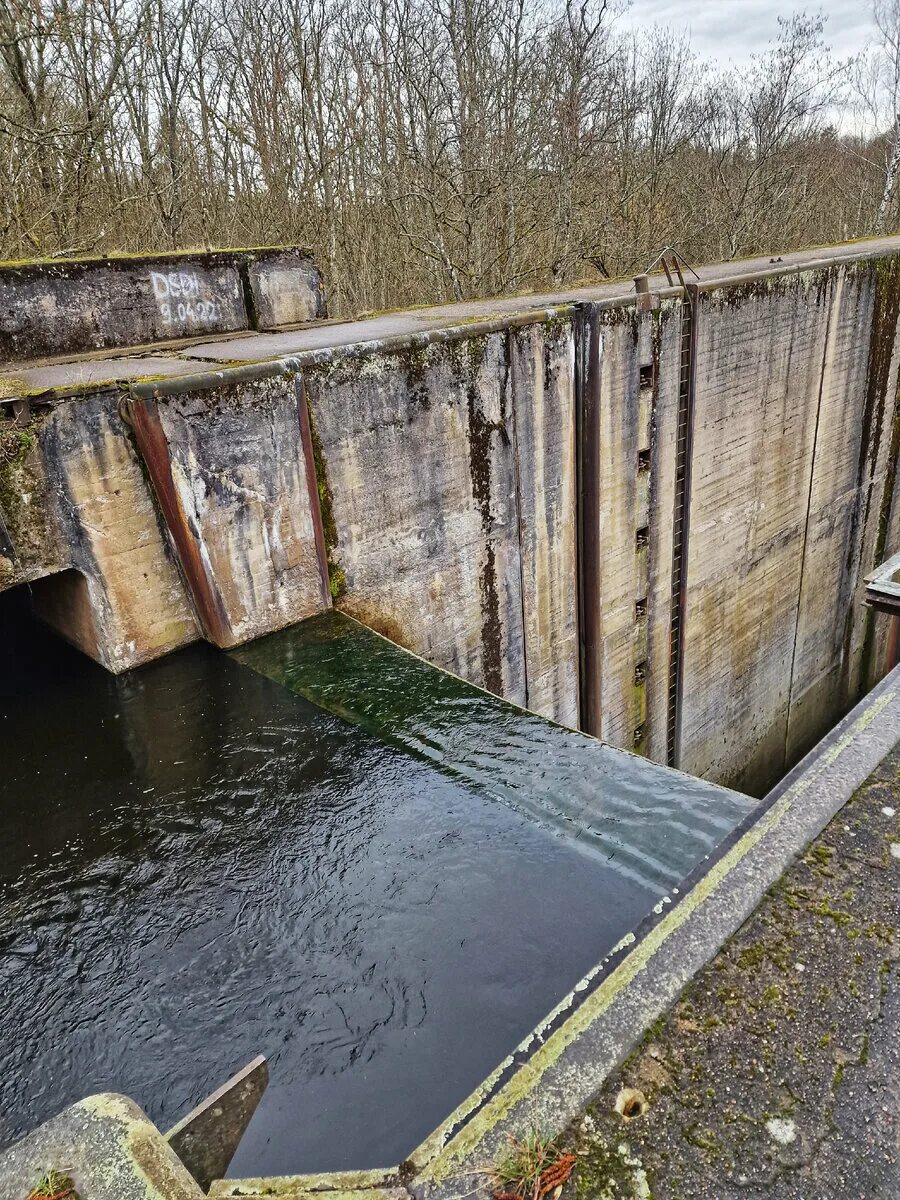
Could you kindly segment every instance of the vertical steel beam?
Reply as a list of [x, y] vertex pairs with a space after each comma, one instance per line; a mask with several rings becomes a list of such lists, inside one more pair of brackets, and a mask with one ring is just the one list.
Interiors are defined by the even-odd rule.
[[332, 607], [328, 553], [325, 539], [318, 483], [318, 476], [312, 436], [311, 418], [304, 379], [302, 373], [295, 378], [295, 388], [309, 504], [313, 524], [323, 603], [327, 607]]
[[599, 527], [600, 483], [599, 459], [600, 445], [601, 337], [599, 310], [593, 305], [586, 305], [582, 311], [579, 352], [576, 358], [580, 365], [576, 410], [579, 416], [577, 461], [579, 465], [578, 493], [579, 497], [578, 566], [580, 609], [579, 618], [581, 645], [581, 729], [595, 736], [600, 736], [601, 719], [600, 640], [601, 636], [599, 583], [600, 573], [600, 531]]
[[201, 554], [199, 542], [188, 522], [173, 477], [168, 443], [160, 418], [156, 400], [134, 398], [123, 404], [122, 415], [133, 430], [136, 445], [149, 477], [172, 542], [201, 629], [208, 640], [220, 647], [233, 645], [234, 638], [224, 604], [216, 583]]
[[683, 296], [678, 411], [676, 431], [673, 530], [673, 556], [671, 590], [667, 732], [667, 764], [672, 767], [680, 767], [684, 660], [689, 539], [689, 529], [695, 395], [699, 297], [699, 287], [695, 284], [685, 284]]

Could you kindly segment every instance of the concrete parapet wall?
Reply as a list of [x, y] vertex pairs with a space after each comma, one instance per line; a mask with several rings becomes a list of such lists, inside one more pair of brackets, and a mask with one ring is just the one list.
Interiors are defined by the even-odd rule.
[[320, 274], [306, 251], [286, 249], [181, 253], [158, 256], [0, 264], [0, 361], [10, 362], [254, 329], [272, 329], [325, 316], [324, 293]]
[[[3, 423], [0, 467], [0, 587], [58, 574], [42, 607], [74, 639], [112, 669], [122, 669], [203, 635], [231, 646], [334, 604], [436, 664], [542, 714], [718, 782], [761, 793], [884, 672], [888, 656], [887, 621], [861, 606], [863, 575], [900, 546], [900, 501], [897, 497], [900, 248], [888, 252], [829, 261], [664, 291], [647, 311], [625, 295], [349, 346], [134, 386], [130, 397], [99, 391], [33, 408], [31, 424]], [[686, 530], [683, 581], [675, 589], [676, 532]], [[285, 320], [288, 309], [272, 301], [271, 320]]]

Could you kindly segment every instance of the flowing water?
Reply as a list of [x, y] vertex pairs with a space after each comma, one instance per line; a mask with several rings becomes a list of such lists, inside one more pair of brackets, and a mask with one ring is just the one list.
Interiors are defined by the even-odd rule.
[[436, 671], [341, 617], [324, 617], [227, 655], [200, 645], [117, 679], [5, 609], [0, 668], [2, 854], [0, 866], [0, 1146], [76, 1099], [97, 1090], [125, 1091], [164, 1129], [258, 1052], [269, 1057], [271, 1082], [230, 1172], [248, 1175], [388, 1165], [408, 1154], [627, 931], [746, 814], [751, 801], [667, 772], [518, 711]]

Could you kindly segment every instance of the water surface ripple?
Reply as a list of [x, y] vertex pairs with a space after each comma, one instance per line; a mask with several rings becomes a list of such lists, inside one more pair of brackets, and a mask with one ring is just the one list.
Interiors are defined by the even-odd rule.
[[431, 666], [343, 615], [333, 611], [232, 651], [236, 659], [385, 740], [578, 841], [624, 877], [654, 890], [674, 888], [758, 803], [750, 797], [662, 767], [526, 712]]
[[6, 1144], [79, 1097], [105, 1088], [129, 1093], [164, 1130], [257, 1052], [269, 1056], [272, 1081], [231, 1169], [236, 1176], [391, 1164], [408, 1154], [654, 903], [660, 891], [622, 875], [455, 773], [435, 766], [437, 760], [335, 716], [221, 652], [200, 645], [116, 679], [50, 637], [11, 626], [7, 613], [0, 644], [0, 729], [4, 750], [0, 785], [3, 837], [0, 864], [0, 1144]]

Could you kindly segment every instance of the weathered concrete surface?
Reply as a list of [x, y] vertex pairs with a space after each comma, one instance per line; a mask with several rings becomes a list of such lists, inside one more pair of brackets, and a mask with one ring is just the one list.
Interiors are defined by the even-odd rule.
[[[570, 1131], [566, 1143], [580, 1155], [567, 1196], [673, 1200], [852, 1200], [900, 1196], [900, 980], [897, 969], [900, 860], [891, 846], [900, 846], [900, 751], [894, 750], [801, 858], [770, 891], [759, 908], [646, 1037]], [[613, 1109], [620, 1087], [639, 1089], [650, 1104], [645, 1114], [626, 1122]]]
[[[406, 339], [477, 321], [506, 322], [525, 311], [534, 313], [582, 302], [630, 302], [634, 296], [632, 280], [622, 280], [549, 294], [530, 294], [381, 314], [370, 318], [315, 325], [289, 332], [228, 335], [174, 349], [149, 370], [142, 369], [140, 358], [110, 356], [104, 360], [109, 380], [183, 375], [186, 361], [191, 372], [234, 362], [261, 362], [284, 356], [296, 356], [357, 346], [363, 343], [379, 344], [388, 339]], [[697, 267], [701, 280], [729, 280], [742, 275], [781, 274], [815, 263], [860, 259], [897, 252], [900, 238], [882, 238], [810, 250], [779, 253], [773, 266], [769, 256]], [[26, 364], [0, 371], [0, 397], [80, 386], [85, 365], [77, 363], [70, 383], [67, 365], [35, 368]], [[91, 382], [97, 385], [104, 376], [101, 366], [90, 367]], [[653, 286], [662, 287], [665, 281], [655, 276]]]
[[338, 363], [306, 376], [327, 511], [324, 517], [334, 600], [340, 608], [438, 666], [523, 705], [526, 681], [515, 461], [506, 338], [501, 332], [487, 338]]
[[[82, 404], [54, 407], [18, 433], [26, 439], [19, 458], [0, 466], [0, 480], [7, 499], [1, 501], [17, 556], [0, 560], [0, 587], [5, 573], [8, 584], [51, 576], [33, 590], [37, 611], [67, 638], [110, 670], [118, 672], [148, 661], [196, 639], [198, 634], [178, 570], [165, 542], [140, 463], [114, 397], [101, 394]], [[15, 432], [6, 430], [7, 441]]]
[[651, 465], [649, 475], [649, 566], [648, 571], [646, 699], [645, 736], [641, 751], [658, 763], [667, 762], [667, 732], [669, 708], [669, 671], [671, 644], [670, 637], [675, 485], [675, 455], [682, 345], [683, 300], [663, 302], [654, 315], [650, 330], [650, 343], [641, 358], [653, 363], [651, 426]]
[[900, 263], [894, 261], [856, 266], [834, 275], [819, 403], [793, 667], [786, 752], [789, 762], [805, 751], [820, 733], [822, 722], [836, 719], [870, 684], [869, 665], [863, 661], [867, 630], [874, 616], [863, 604], [863, 577], [876, 559], [876, 545], [885, 497], [897, 387], [897, 343], [900, 308]]
[[297, 1194], [318, 1195], [322, 1193], [367, 1194], [371, 1200], [377, 1200], [377, 1194], [392, 1193], [398, 1186], [402, 1172], [399, 1165], [391, 1168], [350, 1171], [340, 1171], [299, 1175], [287, 1175], [213, 1180], [208, 1192], [210, 1200], [226, 1200], [230, 1197], [261, 1196], [293, 1196]]
[[221, 254], [177, 254], [146, 259], [116, 258], [0, 266], [0, 360], [18, 361], [45, 356], [247, 329], [248, 325], [238, 255], [228, 252]]
[[[264, 1190], [257, 1192], [232, 1189], [218, 1192], [220, 1196], [224, 1195], [245, 1197], [249, 1200], [261, 1200], [274, 1194], [284, 1196], [286, 1200], [318, 1200], [324, 1193], [332, 1200], [410, 1200], [409, 1194], [403, 1186], [354, 1188], [342, 1187], [310, 1190], [302, 1186], [304, 1177], [297, 1177], [298, 1181], [290, 1189], [274, 1191], [272, 1179], [260, 1180]], [[239, 1181], [239, 1189], [243, 1186], [244, 1181]]]
[[[267, 336], [250, 336], [192, 346], [184, 352], [195, 358], [216, 362], [260, 360], [285, 355], [298, 355], [319, 349], [354, 345], [363, 342], [378, 342], [398, 336], [406, 338], [426, 332], [481, 320], [505, 320], [522, 311], [537, 311], [580, 302], [631, 302], [635, 296], [631, 279], [584, 286], [561, 292], [490, 298], [484, 300], [381, 314], [372, 318], [341, 322], [335, 325]], [[825, 260], [866, 258], [874, 254], [894, 254], [900, 247], [900, 238], [888, 237], [802, 251], [778, 251], [776, 263], [768, 256], [696, 267], [701, 280], [728, 280], [744, 275], [785, 273]], [[653, 287], [663, 287], [665, 282], [660, 275], [653, 278]]]
[[570, 320], [530, 325], [510, 332], [509, 365], [514, 421], [515, 463], [522, 588], [524, 650], [526, 682], [525, 706], [541, 715], [576, 728], [579, 723], [579, 660], [577, 566], [577, 473], [576, 458], [575, 333]]
[[49, 1169], [69, 1175], [81, 1200], [201, 1200], [203, 1193], [153, 1124], [130, 1098], [113, 1094], [99, 1094], [71, 1106], [0, 1155], [0, 1200], [25, 1200]]
[[862, 680], [874, 674], [862, 665], [868, 617], [860, 605], [862, 580], [875, 550], [890, 456], [896, 389], [897, 282], [894, 261], [833, 267], [813, 273], [702, 292], [698, 341], [682, 730], [679, 766], [759, 795], [862, 692]]
[[29, 427], [20, 427], [10, 413], [9, 419], [0, 420], [0, 519], [3, 523], [4, 536], [0, 549], [0, 589], [56, 573], [69, 565], [70, 551], [63, 538], [63, 532], [53, 518], [51, 488], [47, 475], [48, 469], [39, 441], [40, 430], [48, 423], [46, 413]]
[[762, 791], [784, 772], [788, 706], [803, 557], [803, 545], [827, 321], [830, 280], [828, 272], [757, 287], [751, 283], [737, 299], [731, 289], [701, 294], [693, 454], [682, 731], [678, 762], [689, 773], [729, 776], [739, 788]]
[[642, 695], [635, 687], [635, 665], [645, 654], [646, 624], [636, 618], [636, 601], [647, 594], [637, 546], [637, 465], [639, 406], [638, 316], [635, 309], [589, 310], [586, 320], [586, 360], [582, 426], [583, 624], [585, 667], [585, 730], [613, 744], [631, 749], [635, 746], [635, 731], [642, 722]]
[[595, 547], [583, 560], [586, 719], [586, 730], [621, 748], [632, 749], [664, 763], [666, 755], [675, 445], [681, 342], [681, 301], [668, 301], [652, 313], [639, 313], [634, 307], [587, 310], [595, 332], [586, 342], [585, 414], [582, 429], [583, 538]]
[[[120, 256], [103, 259], [55, 260], [0, 265], [0, 361], [14, 362], [114, 348], [252, 330], [270, 330], [327, 316], [322, 278], [308, 251], [289, 247], [272, 250], [235, 250], [173, 253], [153, 256]], [[114, 369], [88, 371], [93, 381], [172, 373], [173, 358], [148, 361], [121, 359]], [[78, 371], [29, 367], [29, 392], [52, 386], [62, 378], [76, 387]], [[14, 369], [4, 373], [0, 396], [16, 394], [18, 377]]]
[[156, 405], [167, 458], [154, 482], [160, 501], [171, 478], [177, 511], [166, 516], [184, 574], [207, 637], [222, 646], [234, 645], [295, 622], [328, 606], [330, 600], [320, 566], [315, 526], [319, 518], [315, 487], [303, 447], [302, 430], [306, 415], [303, 399], [293, 378], [256, 381], [213, 392], [190, 393], [161, 400]]
[[247, 267], [247, 274], [251, 291], [253, 308], [251, 322], [258, 330], [269, 330], [310, 321], [327, 315], [323, 282], [308, 253], [297, 249], [284, 249], [250, 257]]

